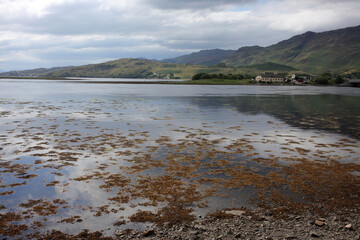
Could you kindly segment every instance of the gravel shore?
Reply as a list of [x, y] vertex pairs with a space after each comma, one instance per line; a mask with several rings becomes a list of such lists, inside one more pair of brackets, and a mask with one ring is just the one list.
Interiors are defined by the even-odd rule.
[[144, 231], [137, 232], [129, 229], [115, 232], [115, 238], [120, 239], [200, 239], [274, 239], [345, 239], [353, 239], [360, 240], [360, 219], [359, 214], [354, 212], [349, 214], [345, 217], [332, 215], [325, 217], [316, 217], [310, 214], [305, 214], [301, 216], [289, 214], [284, 218], [279, 219], [260, 209], [251, 212], [240, 210], [218, 212], [215, 216], [209, 216], [191, 223], [172, 226], [167, 225], [159, 227], [150, 228]]

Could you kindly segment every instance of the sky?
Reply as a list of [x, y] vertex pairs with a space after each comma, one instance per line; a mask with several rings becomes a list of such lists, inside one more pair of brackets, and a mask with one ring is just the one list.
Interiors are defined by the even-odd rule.
[[360, 0], [354, 0], [0, 0], [0, 71], [21, 70], [42, 67], [73, 66], [103, 62], [127, 57], [138, 58], [161, 59], [175, 57], [205, 49], [237, 49], [244, 46], [260, 45], [265, 47], [307, 31], [319, 32], [360, 25]]

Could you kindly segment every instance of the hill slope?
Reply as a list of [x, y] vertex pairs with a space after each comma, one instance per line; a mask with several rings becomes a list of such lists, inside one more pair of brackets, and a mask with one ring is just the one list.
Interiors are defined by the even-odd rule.
[[185, 66], [177, 65], [179, 64], [162, 63], [145, 59], [139, 59], [126, 58], [98, 64], [92, 64], [74, 67], [67, 68], [60, 71], [49, 74], [48, 76], [55, 77], [86, 77], [109, 78], [155, 78], [161, 75], [173, 74], [181, 72]]
[[194, 64], [207, 66], [214, 65], [219, 63], [223, 60], [233, 55], [236, 51], [237, 50], [227, 50], [217, 49], [213, 49], [211, 50], [200, 50], [202, 51], [192, 53], [188, 55], [184, 55], [179, 57], [161, 60], [161, 62], [173, 63], [186, 64]]
[[127, 58], [98, 64], [93, 64], [75, 67], [71, 67], [46, 75], [48, 77], [86, 77], [109, 78], [162, 78], [173, 77], [185, 79], [189, 79], [194, 75], [201, 72], [212, 73], [237, 73], [238, 70], [234, 70], [233, 68], [209, 67], [197, 65], [187, 64], [164, 63], [143, 59], [138, 59]]
[[340, 73], [355, 70], [359, 70], [360, 64], [360, 26], [319, 33], [309, 32], [295, 36], [289, 39], [267, 47], [251, 46], [253, 47], [243, 47], [237, 50], [237, 52], [223, 61], [227, 65], [236, 67], [241, 66], [246, 66], [268, 62], [286, 65], [311, 73], [321, 73], [327, 71]]
[[189, 79], [197, 73], [220, 74], [242, 74], [250, 78], [261, 72], [268, 71], [288, 71], [293, 72], [297, 70], [284, 65], [269, 63], [260, 64], [236, 68], [219, 65], [207, 66], [188, 64], [163, 63], [145, 59], [138, 59], [126, 58], [98, 64], [92, 64], [80, 66], [48, 69], [37, 69], [2, 73], [6, 76], [21, 77], [33, 77], [35, 72], [37, 77], [84, 77], [107, 78], [156, 78], [160, 79], [167, 78], [174, 78]]
[[0, 73], [0, 77], [39, 77], [56, 72], [67, 68], [69, 67], [55, 67], [51, 68], [38, 68], [29, 70], [13, 71]]
[[167, 78], [172, 77], [186, 79], [190, 79], [194, 75], [198, 73], [219, 74], [219, 73], [226, 74], [235, 74], [256, 75], [257, 73], [269, 70], [280, 71], [291, 71], [296, 69], [283, 65], [268, 63], [250, 66], [236, 68], [219, 66], [205, 66], [189, 64], [164, 63], [143, 59], [138, 59], [126, 58], [98, 64], [93, 64], [75, 67], [69, 67], [53, 73], [44, 76], [49, 77], [86, 77], [109, 78]]

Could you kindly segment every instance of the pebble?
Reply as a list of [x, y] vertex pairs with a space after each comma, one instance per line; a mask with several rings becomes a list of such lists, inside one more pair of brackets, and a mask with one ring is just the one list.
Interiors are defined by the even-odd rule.
[[197, 224], [193, 226], [195, 227], [194, 228], [204, 231], [207, 230], [206, 226], [198, 224]]
[[[331, 239], [335, 240], [352, 239], [359, 240], [360, 230], [354, 223], [360, 222], [360, 215], [356, 213], [349, 215], [346, 220], [341, 216], [337, 216], [337, 221], [333, 221], [334, 216], [328, 216], [328, 220], [321, 218], [317, 218], [310, 213], [301, 215], [301, 220], [295, 216], [291, 216], [291, 218], [278, 219], [271, 216], [268, 220], [260, 222], [255, 218], [251, 219], [244, 215], [231, 218], [219, 219], [207, 217], [189, 224], [184, 224], [173, 227], [155, 227], [147, 234], [151, 235], [147, 239], [151, 240], [160, 239], [187, 239], [191, 240], [210, 239], [214, 240], [239, 239], [281, 239], [285, 240], [300, 239]], [[117, 239], [127, 240], [134, 239], [144, 239], [148, 235], [141, 232], [134, 234], [129, 234], [122, 232], [123, 234], [119, 236], [116, 233]], [[261, 212], [255, 212], [257, 216], [269, 216]], [[340, 224], [340, 219], [345, 222]]]
[[241, 235], [243, 234], [239, 233], [235, 235], [235, 238], [241, 238], [243, 236]]
[[346, 227], [345, 228], [349, 230], [352, 230], [353, 228], [352, 224], [348, 224], [344, 226]]
[[317, 232], [313, 231], [311, 231], [310, 234], [311, 237], [315, 237], [316, 238], [320, 237], [320, 236]]
[[324, 222], [320, 220], [316, 220], [315, 223], [315, 225], [320, 226], [320, 227], [326, 224], [324, 223], [326, 222]]
[[245, 214], [245, 211], [241, 210], [228, 210], [224, 212], [227, 214], [229, 214], [237, 216], [241, 216]]
[[115, 233], [116, 236], [121, 236], [123, 234], [119, 231], [121, 230], [116, 230]]
[[151, 229], [144, 231], [144, 232], [142, 236], [145, 237], [149, 237], [155, 235], [155, 231], [152, 229]]

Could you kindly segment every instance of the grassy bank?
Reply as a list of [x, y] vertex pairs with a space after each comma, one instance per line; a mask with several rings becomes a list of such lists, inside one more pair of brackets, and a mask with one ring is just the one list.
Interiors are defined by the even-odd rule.
[[167, 82], [165, 83], [174, 84], [181, 84], [200, 85], [249, 85], [254, 83], [249, 82], [252, 80], [246, 79], [241, 80], [227, 79], [202, 79], [200, 80], [191, 80], [176, 82]]
[[0, 77], [0, 79], [14, 79], [14, 80], [18, 79], [22, 79], [37, 80], [76, 80], [74, 77], [74, 79], [62, 77], [24, 77], [18, 76], [20, 77]]

